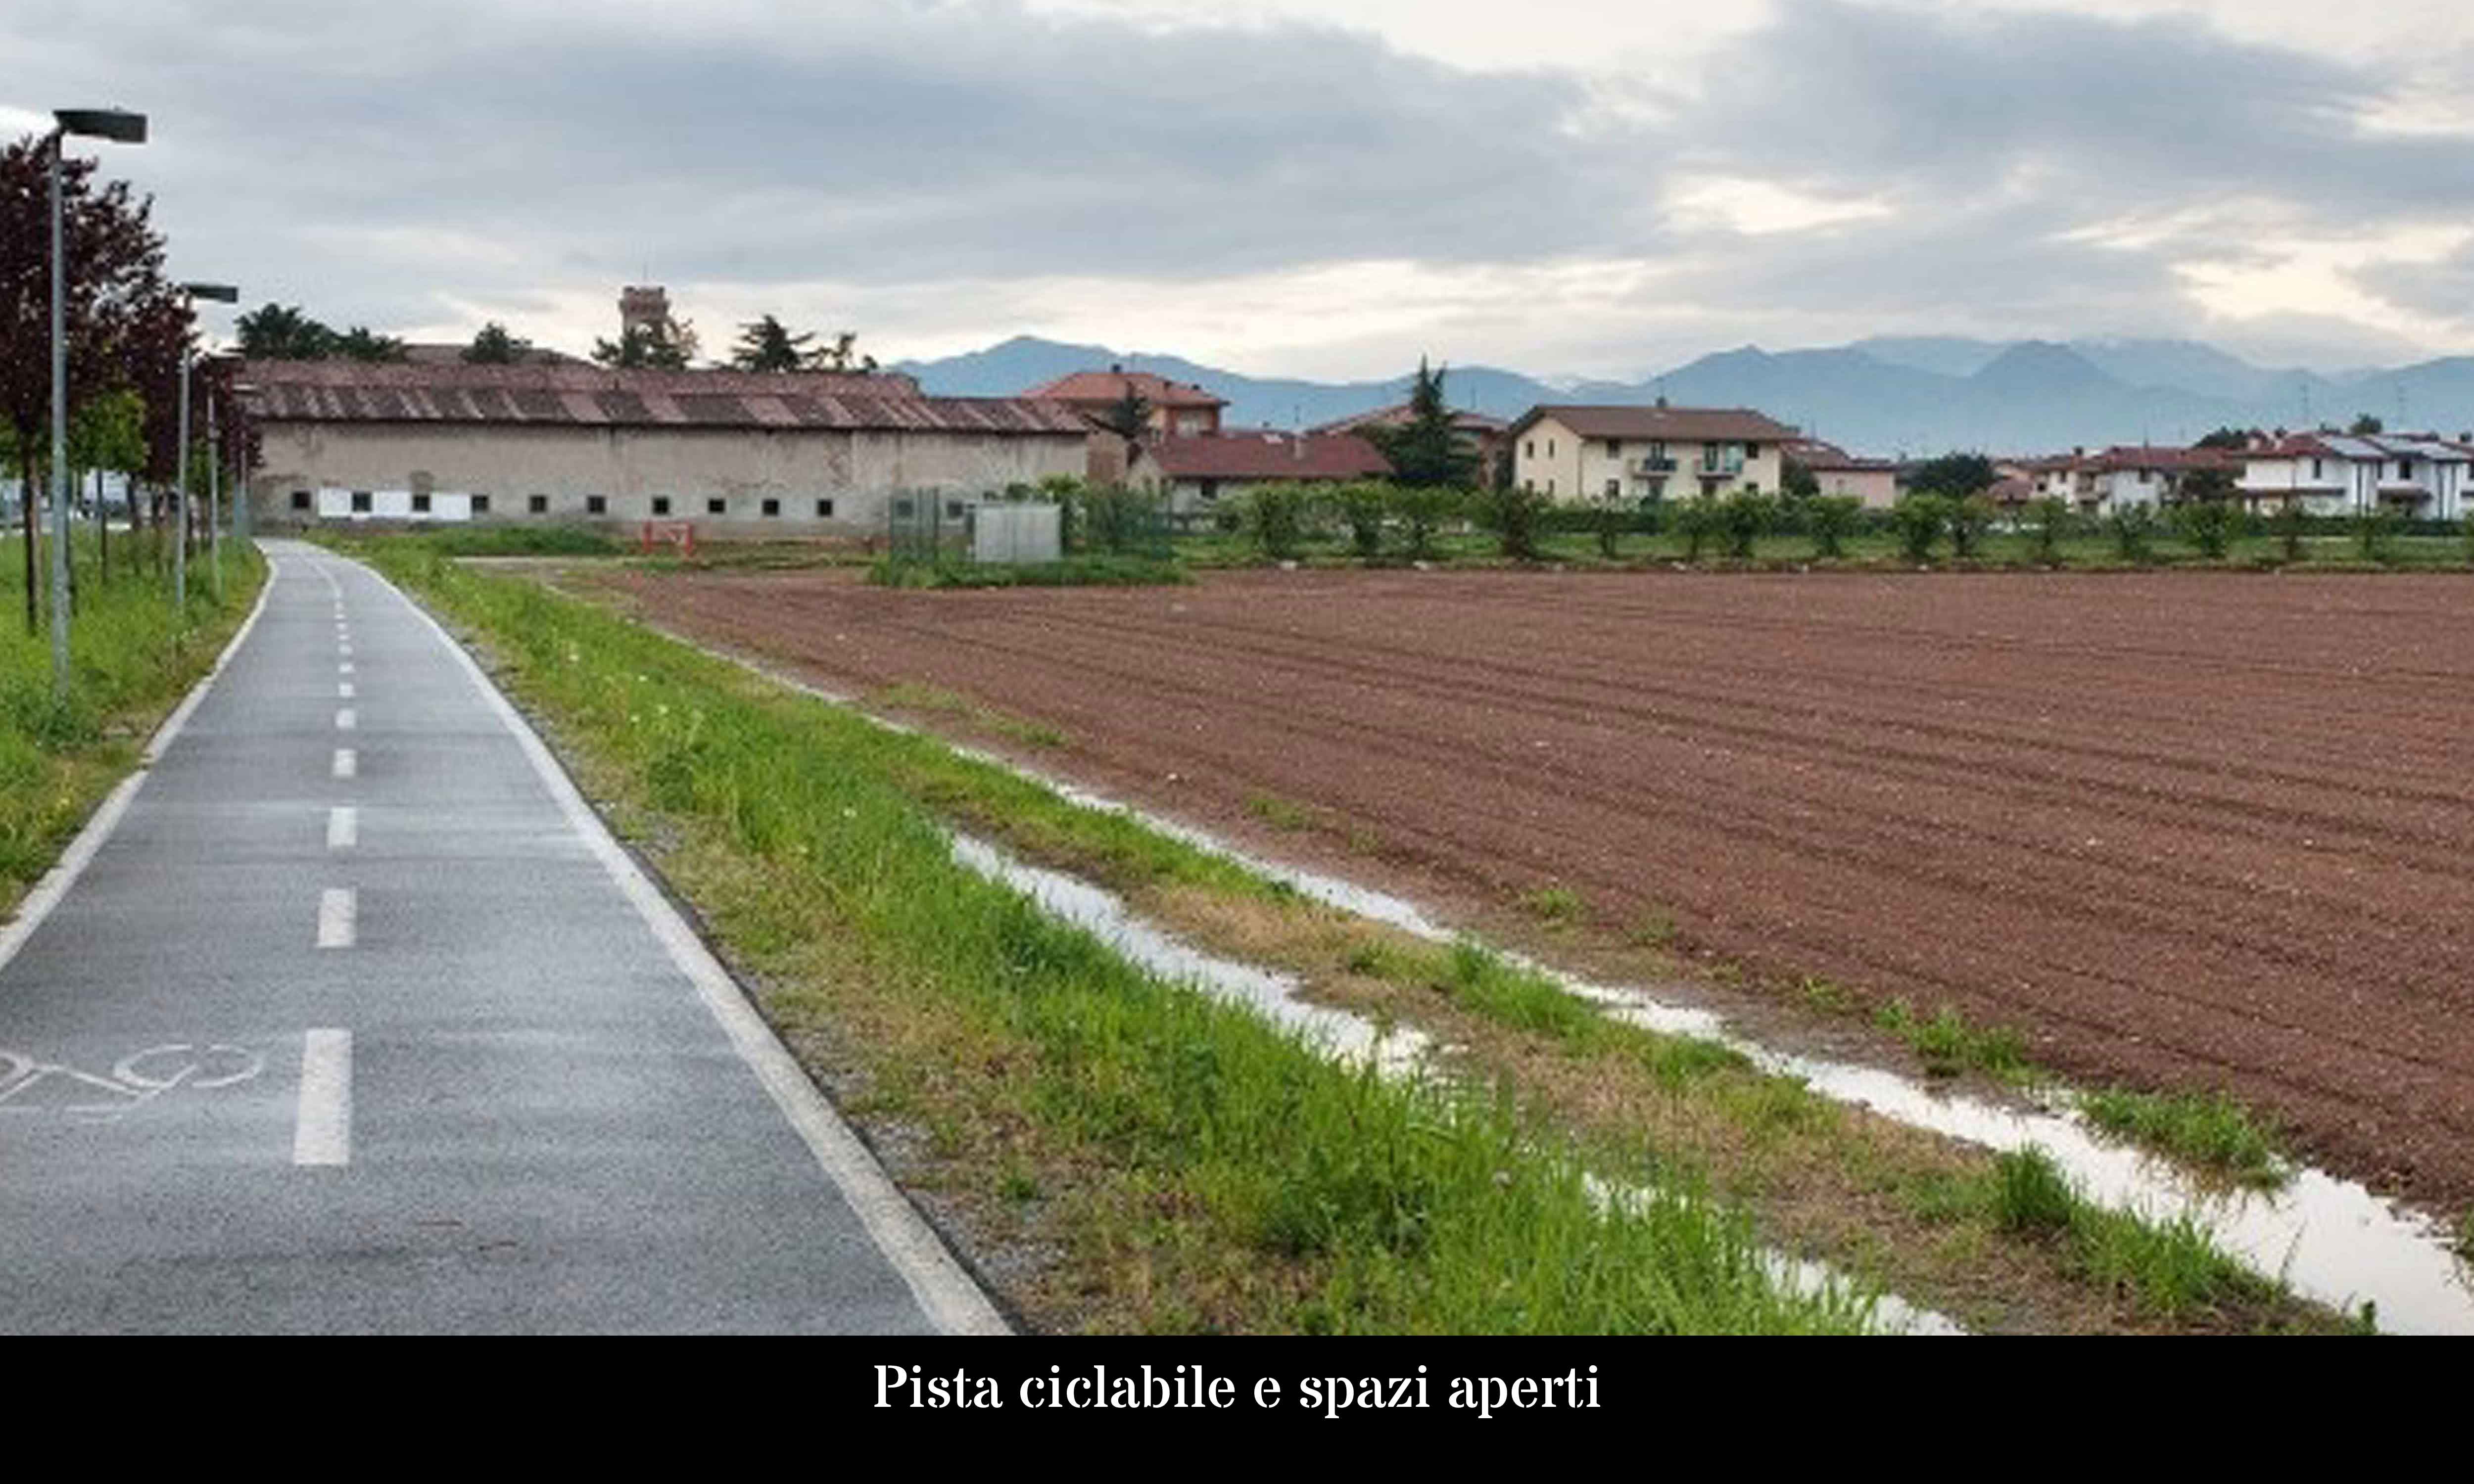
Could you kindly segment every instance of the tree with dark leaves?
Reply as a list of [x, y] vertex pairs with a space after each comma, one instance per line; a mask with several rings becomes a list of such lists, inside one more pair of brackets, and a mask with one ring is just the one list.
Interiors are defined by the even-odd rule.
[[[126, 181], [98, 184], [94, 162], [71, 156], [61, 160], [61, 194], [68, 272], [65, 298], [67, 400], [72, 418], [93, 396], [131, 383], [126, 363], [133, 328], [152, 306], [173, 294], [162, 278], [163, 242], [151, 224], [151, 200], [135, 199]], [[36, 627], [36, 470], [47, 458], [51, 389], [49, 142], [28, 135], [0, 152], [0, 414], [17, 443], [24, 508], [27, 606], [30, 633]]]
[[531, 359], [532, 347], [529, 341], [513, 335], [500, 322], [491, 321], [480, 329], [461, 354], [461, 359], [468, 364], [496, 365], [519, 364]]
[[1476, 476], [1479, 460], [1457, 426], [1444, 395], [1445, 369], [1431, 368], [1422, 358], [1411, 390], [1408, 419], [1395, 426], [1364, 428], [1361, 433], [1386, 456], [1399, 484], [1414, 487], [1467, 487]]
[[298, 306], [287, 306], [269, 301], [255, 311], [240, 315], [234, 324], [242, 354], [253, 359], [315, 361], [326, 359], [335, 353], [337, 335], [327, 325], [304, 314]]

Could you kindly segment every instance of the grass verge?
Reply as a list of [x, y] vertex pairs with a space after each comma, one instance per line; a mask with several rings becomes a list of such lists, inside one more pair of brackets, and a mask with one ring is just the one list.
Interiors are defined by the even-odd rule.
[[[658, 840], [664, 873], [697, 906], [796, 1050], [826, 1074], [911, 1181], [979, 1232], [1053, 1254], [1022, 1270], [1007, 1291], [1033, 1320], [1055, 1328], [1528, 1332], [1847, 1330], [1860, 1319], [1847, 1299], [1786, 1294], [1767, 1277], [1747, 1220], [1680, 1182], [1642, 1201], [1600, 1202], [1577, 1149], [1503, 1098], [1433, 1084], [1403, 1084], [1336, 1064], [1246, 1013], [1150, 976], [956, 863], [928, 806], [936, 780], [1004, 795], [1006, 774], [962, 760], [933, 739], [885, 730], [518, 577], [461, 567], [412, 542], [357, 547], [485, 641], [506, 686], [546, 720], [589, 787], [635, 838]], [[1101, 831], [1114, 846], [1152, 859], [1168, 845]]]
[[[1362, 1272], [1370, 1227], [1297, 1249], [1201, 1178], [1197, 1153], [1162, 1139], [1131, 1185], [1118, 1146], [1057, 1125], [1054, 1097], [1082, 1098], [1043, 1069], [1058, 1048], [1022, 1033], [956, 965], [919, 961], [918, 938], [939, 943], [959, 929], [925, 907], [857, 931], [833, 898], [841, 870], [805, 878], [811, 829], [842, 830], [831, 812], [767, 823], [811, 793], [803, 754], [830, 754], [839, 788], [864, 786], [872, 805], [960, 820], [1027, 856], [1098, 879], [1201, 946], [1295, 971], [1316, 996], [1385, 1024], [1415, 1024], [1454, 1052], [1455, 1092], [1420, 1089], [1449, 1115], [1435, 1127], [1507, 1130], [1496, 1151], [1705, 1194], [1703, 1211], [1743, 1212], [1735, 1232], [1822, 1258], [1990, 1328], [2334, 1328], [2337, 1320], [2273, 1285], [2219, 1291], [2211, 1303], [2158, 1306], [2171, 1285], [2116, 1280], [2044, 1237], [2004, 1228], [1993, 1213], [1994, 1157], [1828, 1101], [1794, 1080], [1760, 1073], [1731, 1048], [1640, 1029], [1472, 945], [1440, 945], [1321, 906], [1227, 860], [1158, 834], [1121, 813], [1072, 804], [1027, 779], [829, 708], [788, 709], [797, 699], [742, 670], [511, 577], [467, 571], [390, 547], [378, 560], [503, 648], [510, 688], [568, 731], [570, 751], [638, 835], [674, 840], [661, 863], [764, 984], [766, 1007], [864, 1118], [917, 1128], [933, 1158], [927, 1180], [953, 1188], [983, 1231], [1013, 1223], [1066, 1255], [1016, 1296], [1030, 1311], [1097, 1328], [1431, 1328], [1436, 1309], [1332, 1302], [1332, 1275]], [[1492, 1310], [1461, 1292], [1443, 1311], [1521, 1328], [1543, 1297]], [[1112, 1081], [1169, 1075], [1114, 1052], [1074, 1060]], [[1390, 1287], [1437, 1257], [1423, 1249], [1382, 1257]], [[1397, 1169], [1400, 1157], [1377, 1145], [1345, 1154], [1352, 1168]], [[876, 862], [893, 847], [871, 840], [836, 848]], [[656, 739], [684, 728], [689, 755], [674, 761]], [[1259, 1159], [1215, 1141], [1201, 1163]], [[928, 891], [925, 866], [883, 890]], [[1277, 1120], [1249, 1126], [1274, 1141], [1291, 1136]], [[808, 916], [772, 901], [805, 893]], [[924, 975], [935, 987], [885, 997]], [[937, 880], [956, 875], [936, 845]]]
[[[54, 692], [48, 618], [31, 634], [24, 624], [23, 539], [0, 539], [0, 914], [11, 913], [110, 789], [135, 766], [145, 739], [178, 701], [206, 672], [255, 599], [265, 567], [255, 550], [227, 547], [220, 601], [202, 563], [189, 574], [187, 610], [175, 610], [167, 581], [119, 564], [134, 548], [122, 537], [109, 580], [93, 562], [90, 543], [76, 541], [75, 614], [71, 631], [71, 686], [64, 698]], [[48, 604], [48, 581], [38, 588], [38, 601]]]
[[2171, 1155], [2198, 1168], [2238, 1185], [2266, 1189], [2279, 1188], [2291, 1179], [2291, 1167], [2272, 1129], [2242, 1103], [2218, 1092], [2159, 1094], [2116, 1088], [2082, 1093], [2078, 1105], [2090, 1122], [2106, 1133]]

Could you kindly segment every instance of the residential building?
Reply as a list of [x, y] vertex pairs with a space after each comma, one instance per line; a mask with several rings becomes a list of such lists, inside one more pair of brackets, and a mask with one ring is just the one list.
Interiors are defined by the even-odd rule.
[[1506, 432], [1514, 459], [1513, 478], [1520, 487], [1566, 503], [1608, 499], [1637, 503], [1748, 491], [1775, 492], [1782, 489], [1783, 446], [1797, 431], [1750, 409], [1674, 408], [1661, 402], [1652, 405], [1540, 405], [1530, 410]]
[[1784, 457], [1813, 474], [1819, 495], [1856, 498], [1868, 509], [1885, 509], [1894, 504], [1899, 494], [1899, 467], [1894, 461], [1860, 458], [1822, 440], [1793, 437], [1783, 442]]
[[2467, 490], [2469, 469], [2474, 469], [2474, 439], [2448, 440], [2430, 434], [2364, 436], [2321, 433], [2275, 438], [2241, 452], [2240, 492], [2254, 507], [2298, 501], [2313, 515], [2336, 515], [2386, 508], [2412, 518], [2460, 520], [2474, 511]]
[[1148, 406], [1148, 433], [1153, 437], [1195, 437], [1219, 433], [1226, 400], [1192, 384], [1175, 382], [1153, 373], [1125, 371], [1121, 365], [1112, 365], [1107, 371], [1079, 371], [1051, 381], [1022, 394], [1028, 398], [1063, 404], [1096, 422], [1121, 405], [1129, 391]]
[[[1450, 411], [1451, 423], [1463, 445], [1476, 461], [1475, 481], [1482, 486], [1492, 486], [1503, 453], [1508, 424], [1502, 419], [1461, 408]], [[1402, 402], [1322, 424], [1307, 431], [1313, 434], [1329, 435], [1357, 433], [1370, 428], [1395, 428], [1407, 424], [1414, 415], [1410, 403]]]
[[1164, 495], [1174, 515], [1198, 515], [1233, 503], [1248, 491], [1266, 484], [1289, 482], [1325, 484], [1388, 477], [1391, 467], [1379, 450], [1356, 434], [1286, 433], [1268, 429], [1248, 429], [1213, 436], [1161, 438], [1140, 444], [1128, 473], [1128, 484]]

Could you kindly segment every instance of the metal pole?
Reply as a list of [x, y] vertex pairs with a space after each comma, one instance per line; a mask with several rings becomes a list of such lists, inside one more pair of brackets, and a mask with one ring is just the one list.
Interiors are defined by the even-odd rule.
[[56, 699], [66, 699], [69, 685], [67, 560], [65, 285], [67, 267], [64, 249], [61, 165], [64, 132], [56, 130], [52, 137], [49, 181], [52, 271], [50, 289], [51, 381], [51, 464], [49, 474], [53, 510], [52, 594], [51, 599], [54, 686]]
[[179, 451], [176, 463], [176, 482], [172, 526], [175, 539], [174, 568], [176, 608], [185, 610], [186, 481], [190, 447], [190, 353], [185, 344], [182, 349], [179, 401]]
[[208, 545], [210, 590], [219, 605], [222, 597], [220, 575], [219, 509], [220, 449], [216, 398], [209, 395], [207, 412], [209, 463], [209, 496]]

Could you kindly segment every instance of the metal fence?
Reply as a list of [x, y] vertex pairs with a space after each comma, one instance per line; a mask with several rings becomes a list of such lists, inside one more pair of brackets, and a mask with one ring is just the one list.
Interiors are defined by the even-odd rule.
[[935, 491], [911, 491], [892, 495], [886, 503], [886, 555], [898, 561], [935, 563], [1024, 564], [1055, 562], [1063, 555], [1064, 513], [1057, 504], [1043, 501], [980, 500]]

